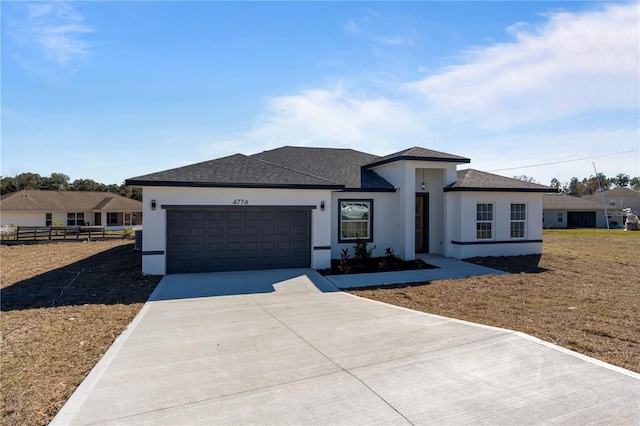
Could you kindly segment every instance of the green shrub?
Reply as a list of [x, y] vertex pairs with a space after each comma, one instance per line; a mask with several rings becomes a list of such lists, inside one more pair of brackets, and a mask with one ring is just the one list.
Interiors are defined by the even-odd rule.
[[353, 248], [354, 250], [354, 258], [362, 261], [370, 259], [373, 257], [373, 251], [376, 247], [368, 248], [368, 243], [364, 240], [357, 238], [356, 243]]

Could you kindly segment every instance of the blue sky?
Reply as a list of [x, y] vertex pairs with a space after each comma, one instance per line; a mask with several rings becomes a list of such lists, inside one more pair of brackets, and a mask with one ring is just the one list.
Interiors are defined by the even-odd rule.
[[[509, 176], [526, 174], [547, 185], [554, 176], [562, 182], [594, 174], [592, 161], [601, 173], [640, 175], [640, 3], [556, 2], [2, 2], [1, 174], [64, 172], [73, 179], [88, 178], [105, 183], [122, 183], [126, 178], [237, 153], [250, 154], [285, 145], [348, 148], [384, 155], [415, 145], [472, 158], [469, 167]], [[503, 170], [547, 163], [558, 163], [546, 166]]]

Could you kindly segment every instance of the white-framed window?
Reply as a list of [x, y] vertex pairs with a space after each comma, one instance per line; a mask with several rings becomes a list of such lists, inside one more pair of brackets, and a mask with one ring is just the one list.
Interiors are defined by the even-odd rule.
[[116, 212], [107, 212], [107, 226], [114, 226], [118, 225], [118, 216]]
[[46, 213], [45, 216], [45, 226], [52, 226], [52, 213]]
[[494, 212], [494, 205], [490, 203], [478, 203], [476, 211], [476, 239], [492, 239], [493, 235], [492, 230], [493, 230]]
[[510, 238], [525, 238], [526, 220], [526, 204], [522, 203], [511, 203], [510, 220]]
[[559, 223], [563, 223], [564, 217], [563, 212], [558, 212], [557, 217], [557, 222]]
[[72, 213], [67, 213], [67, 226], [80, 226], [84, 225], [84, 213], [82, 212], [70, 212]]
[[339, 212], [339, 242], [350, 242], [359, 239], [369, 242], [373, 241], [373, 232], [372, 228], [373, 218], [373, 200], [369, 199], [367, 200], [339, 200], [338, 204]]

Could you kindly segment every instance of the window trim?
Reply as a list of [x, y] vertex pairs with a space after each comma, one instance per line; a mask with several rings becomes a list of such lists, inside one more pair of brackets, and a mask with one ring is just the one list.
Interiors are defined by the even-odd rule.
[[[118, 213], [116, 212], [107, 212], [106, 215], [106, 226], [118, 226]], [[115, 215], [115, 220], [112, 224], [110, 221], [110, 215]]]
[[558, 212], [557, 215], [557, 223], [564, 223], [564, 212]]
[[[527, 203], [521, 202], [511, 203], [510, 204], [510, 220], [509, 235], [510, 239], [526, 239], [527, 235], [527, 212], [528, 208]], [[524, 211], [522, 212], [524, 215], [524, 219], [513, 219], [513, 213], [514, 215], [513, 207], [517, 205], [524, 206]], [[513, 236], [513, 230], [512, 225], [515, 223], [522, 223], [522, 236]]]
[[[475, 221], [476, 226], [475, 239], [478, 241], [490, 241], [495, 239], [495, 225], [494, 227], [495, 219], [495, 203], [489, 202], [476, 202]], [[491, 206], [491, 220], [478, 220], [478, 207], [481, 205], [486, 205]], [[482, 223], [490, 224], [490, 230], [489, 228], [490, 236], [488, 237], [482, 238], [478, 236], [479, 231], [478, 225]]]
[[[68, 212], [67, 215], [67, 226], [84, 226], [85, 220], [84, 216], [84, 212]], [[73, 215], [73, 224], [70, 224], [70, 215]], [[82, 223], [82, 225], [78, 223], [79, 219]]]
[[[347, 199], [338, 199], [337, 205], [338, 223], [338, 243], [355, 243], [358, 239], [362, 241], [369, 242], [373, 242], [374, 226], [373, 227], [374, 219], [374, 200], [369, 198], [367, 199], [357, 199], [349, 198]], [[359, 237], [357, 238], [342, 238], [342, 203], [369, 203], [369, 211], [368, 224], [369, 238], [364, 238]]]

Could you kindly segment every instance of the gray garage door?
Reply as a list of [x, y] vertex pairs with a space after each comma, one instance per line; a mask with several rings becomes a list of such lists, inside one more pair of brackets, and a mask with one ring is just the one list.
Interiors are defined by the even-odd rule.
[[311, 252], [311, 211], [307, 209], [284, 208], [264, 209], [242, 208], [244, 209], [217, 209], [167, 210], [167, 273], [204, 272], [309, 267]]

